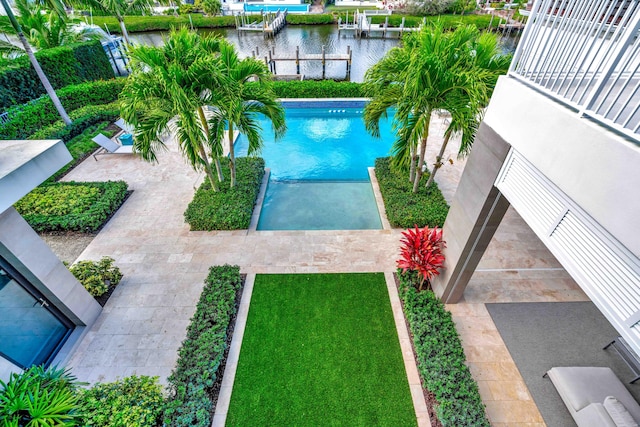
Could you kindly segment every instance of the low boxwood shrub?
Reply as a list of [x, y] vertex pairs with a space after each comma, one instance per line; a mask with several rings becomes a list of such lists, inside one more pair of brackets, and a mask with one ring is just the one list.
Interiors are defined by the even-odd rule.
[[187, 336], [179, 350], [179, 356], [176, 367], [168, 379], [170, 396], [165, 413], [165, 425], [175, 427], [189, 426], [210, 427], [215, 405], [214, 386], [218, 378], [227, 345], [229, 328], [237, 309], [237, 300], [242, 283], [239, 267], [225, 265], [211, 267], [193, 317], [187, 329]]
[[408, 172], [397, 171], [391, 168], [391, 158], [378, 158], [375, 162], [375, 172], [383, 199], [388, 220], [393, 227], [408, 228], [416, 226], [442, 227], [448, 213], [449, 207], [435, 182], [427, 189], [425, 185], [430, 173], [425, 172], [418, 193], [412, 193], [412, 185], [408, 178]]
[[[185, 211], [185, 221], [190, 224], [192, 230], [225, 230], [244, 229], [248, 228], [264, 174], [264, 162], [262, 158], [243, 157], [236, 159], [237, 182], [235, 187], [231, 189], [228, 184], [228, 180], [220, 184], [220, 191], [216, 192], [212, 190], [208, 179], [206, 178], [195, 194], [193, 199]], [[228, 162], [223, 161], [223, 170], [224, 176], [229, 177]]]
[[123, 275], [118, 267], [114, 265], [115, 260], [113, 258], [104, 256], [99, 261], [83, 260], [73, 264], [69, 269], [74, 276], [85, 288], [92, 296], [97, 297], [101, 296], [107, 292], [110, 287], [118, 285]]
[[307, 80], [301, 81], [274, 81], [273, 84], [274, 91], [279, 98], [357, 98], [365, 96], [362, 88], [362, 84], [353, 82], [339, 82], [331, 80], [321, 80], [319, 81]]
[[490, 424], [485, 414], [485, 409], [480, 396], [477, 385], [465, 363], [466, 358], [461, 342], [450, 313], [445, 308], [443, 303], [430, 291], [419, 292], [407, 278], [401, 274], [399, 269], [398, 276], [400, 281], [399, 292], [405, 314], [411, 331], [418, 369], [425, 388], [434, 394], [437, 402], [434, 409], [443, 427], [473, 426], [478, 427], [489, 427]]
[[92, 232], [98, 230], [114, 212], [118, 209], [125, 199], [127, 191], [127, 184], [123, 181], [108, 181], [106, 182], [68, 182], [46, 183], [33, 190], [14, 205], [16, 209], [31, 226], [35, 230], [39, 232], [58, 231], [75, 231]]
[[117, 100], [109, 104], [99, 105], [89, 105], [77, 109], [70, 113], [70, 117], [73, 123], [66, 125], [61, 119], [52, 124], [44, 127], [32, 134], [27, 138], [32, 140], [53, 139], [61, 139], [67, 143], [84, 132], [88, 128], [96, 123], [105, 122], [113, 122], [120, 116], [120, 108]]
[[79, 425], [97, 427], [155, 427], [161, 425], [162, 416], [165, 406], [165, 402], [162, 387], [158, 382], [158, 377], [134, 376], [124, 378], [112, 383], [98, 383], [91, 388], [80, 392], [78, 412], [82, 421]]
[[[40, 129], [61, 120], [59, 115], [52, 102], [48, 96], [43, 96], [26, 104], [7, 109], [8, 121], [0, 125], [0, 139], [25, 139]], [[112, 79], [108, 80], [91, 82], [66, 87], [56, 91], [61, 101], [71, 118], [74, 119], [74, 110], [92, 105], [103, 105], [117, 101], [119, 95], [124, 85], [125, 79]]]
[[[94, 40], [86, 42], [62, 46], [38, 51], [35, 55], [53, 87], [57, 89], [87, 81], [103, 79], [112, 79], [115, 75], [100, 41]], [[14, 105], [23, 104], [45, 94], [45, 90], [26, 56], [22, 56], [10, 62], [0, 70], [0, 110]]]

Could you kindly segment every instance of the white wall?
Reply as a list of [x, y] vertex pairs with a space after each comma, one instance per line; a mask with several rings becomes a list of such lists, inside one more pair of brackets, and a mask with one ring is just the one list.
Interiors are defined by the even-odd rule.
[[638, 258], [640, 255], [640, 227], [637, 222], [640, 217], [640, 147], [595, 123], [579, 118], [576, 113], [511, 78], [501, 77], [496, 88], [485, 117], [485, 123], [491, 127], [589, 215]]
[[22, 369], [15, 365], [4, 358], [0, 356], [0, 379], [5, 382], [7, 382], [9, 378], [11, 373], [16, 372], [20, 372]]

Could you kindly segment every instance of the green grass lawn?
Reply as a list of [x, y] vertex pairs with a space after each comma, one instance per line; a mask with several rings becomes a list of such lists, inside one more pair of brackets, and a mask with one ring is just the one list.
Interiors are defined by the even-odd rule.
[[227, 420], [227, 426], [416, 426], [416, 419], [384, 278], [382, 273], [361, 274], [312, 274], [260, 275], [256, 278]]

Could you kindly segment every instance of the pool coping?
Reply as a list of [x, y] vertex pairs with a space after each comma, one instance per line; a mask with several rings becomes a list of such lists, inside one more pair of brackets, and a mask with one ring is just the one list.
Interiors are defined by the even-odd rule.
[[[430, 420], [423, 389], [418, 370], [408, 330], [393, 274], [389, 272], [384, 272], [385, 281], [389, 297], [389, 302], [391, 306], [405, 369], [405, 375], [407, 379], [418, 427], [431, 427]], [[229, 409], [243, 339], [247, 321], [256, 274], [247, 274], [231, 342], [215, 411], [212, 421], [212, 427], [224, 427]]]

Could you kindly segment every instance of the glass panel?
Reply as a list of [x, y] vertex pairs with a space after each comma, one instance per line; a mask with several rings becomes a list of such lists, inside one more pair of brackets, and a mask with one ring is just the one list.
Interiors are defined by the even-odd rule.
[[43, 300], [38, 300], [10, 276], [4, 269], [0, 268], [0, 353], [15, 363], [23, 367], [27, 367], [36, 364], [46, 363], [58, 347], [60, 343], [67, 335], [69, 329], [43, 305]]

